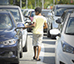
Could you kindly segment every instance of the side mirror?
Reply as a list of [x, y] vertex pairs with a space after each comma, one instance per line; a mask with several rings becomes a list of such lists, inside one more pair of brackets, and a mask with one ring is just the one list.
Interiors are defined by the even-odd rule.
[[59, 18], [56, 20], [56, 23], [61, 24], [62, 23], [61, 20], [63, 19]]
[[60, 36], [60, 30], [58, 29], [51, 29], [50, 32], [51, 36], [52, 35]]
[[61, 37], [61, 34], [59, 33], [58, 32], [57, 36]]

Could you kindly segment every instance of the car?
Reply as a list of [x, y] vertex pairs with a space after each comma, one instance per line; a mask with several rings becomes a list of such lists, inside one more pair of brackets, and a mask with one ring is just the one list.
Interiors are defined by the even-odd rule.
[[74, 64], [74, 13], [68, 13], [68, 14], [64, 23], [61, 29], [62, 29], [56, 38], [57, 40], [56, 41], [55, 54], [55, 63], [58, 64]]
[[[58, 28], [58, 24], [56, 22], [57, 19], [60, 18], [64, 11], [68, 9], [74, 9], [74, 5], [57, 5], [53, 6], [52, 14], [51, 17], [52, 15], [51, 22], [52, 20], [51, 24], [49, 19], [49, 24], [51, 28], [46, 32], [48, 32], [47, 35], [51, 35], [50, 36], [51, 38], [55, 38], [57, 34], [58, 33], [54, 33], [56, 32]], [[47, 36], [47, 37], [48, 37], [49, 36]]]
[[30, 13], [30, 17], [31, 23], [33, 20], [34, 15], [35, 17], [35, 11], [31, 11]]
[[23, 13], [28, 9], [21, 9], [22, 13]]
[[[12, 14], [10, 12], [7, 12], [7, 11], [2, 11], [0, 10], [0, 64], [1, 62], [10, 62], [10, 63], [16, 63], [19, 64], [19, 58], [21, 58], [22, 49], [21, 48], [22, 46], [20, 45], [21, 44], [21, 40], [20, 40], [19, 34], [21, 34], [17, 31], [17, 25], [16, 25], [16, 22]], [[20, 24], [19, 24], [20, 25]], [[21, 27], [21, 26], [20, 27]], [[24, 27], [24, 26], [23, 26]]]
[[[41, 15], [43, 15], [48, 21], [48, 12], [51, 10], [47, 9], [42, 9]], [[45, 32], [47, 32], [47, 29], [42, 30]]]
[[28, 9], [24, 12], [23, 13], [24, 17], [28, 18], [30, 16], [30, 12], [35, 10], [33, 9]]
[[[17, 26], [19, 24], [23, 24], [21, 23], [25, 24], [23, 17], [23, 15], [21, 11], [21, 8], [19, 6], [9, 5], [4, 6], [6, 5], [2, 5], [1, 7], [0, 5], [0, 10], [3, 10], [10, 11], [14, 17], [14, 18], [16, 21]], [[26, 30], [21, 29], [17, 29], [20, 31], [21, 37], [20, 38], [22, 43], [22, 47], [24, 52], [27, 51], [27, 30], [25, 29]]]
[[[32, 16], [31, 13], [34, 12], [34, 9], [30, 9], [26, 10], [24, 13], [23, 11], [23, 15], [25, 18], [25, 22], [29, 25], [30, 25], [33, 19], [34, 18], [30, 16]], [[30, 32], [31, 32], [32, 29], [31, 28], [27, 28], [27, 31]]]

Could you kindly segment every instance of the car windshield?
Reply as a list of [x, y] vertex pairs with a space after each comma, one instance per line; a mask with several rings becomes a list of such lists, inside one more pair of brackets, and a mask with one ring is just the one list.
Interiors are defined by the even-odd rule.
[[0, 13], [0, 30], [12, 29], [10, 28], [12, 28], [12, 24], [9, 14], [6, 14]]
[[25, 16], [28, 16], [28, 9], [25, 13]]
[[48, 16], [49, 10], [47, 11], [42, 11], [41, 14], [46, 17]]
[[18, 8], [0, 8], [2, 10], [10, 11], [14, 17], [17, 22], [20, 22], [21, 20], [20, 14]]
[[73, 34], [74, 36], [74, 17], [70, 17], [67, 24], [66, 31], [65, 30], [66, 34]]
[[9, 4], [9, 0], [0, 0], [0, 5], [8, 5]]
[[27, 10], [26, 10], [23, 15], [26, 16], [26, 13], [29, 11]]
[[31, 13], [31, 17], [34, 17], [35, 13], [35, 11], [32, 11]]
[[59, 8], [61, 9], [57, 9], [55, 13], [55, 16], [61, 16], [66, 9], [67, 8]]

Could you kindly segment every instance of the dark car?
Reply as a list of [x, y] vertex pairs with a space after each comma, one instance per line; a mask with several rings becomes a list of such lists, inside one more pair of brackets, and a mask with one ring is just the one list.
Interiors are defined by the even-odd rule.
[[[6, 61], [6, 62], [10, 62], [13, 63], [14, 62], [14, 63], [18, 63], [19, 64], [19, 59], [21, 55], [22, 49], [21, 48], [22, 48], [20, 44], [21, 42], [20, 42], [19, 34], [17, 30], [17, 26], [16, 26], [16, 23], [11, 13], [10, 12], [6, 12], [6, 11], [0, 11], [0, 61], [3, 61], [3, 62]], [[19, 25], [20, 25], [20, 24]], [[21, 48], [20, 48], [21, 47]]]

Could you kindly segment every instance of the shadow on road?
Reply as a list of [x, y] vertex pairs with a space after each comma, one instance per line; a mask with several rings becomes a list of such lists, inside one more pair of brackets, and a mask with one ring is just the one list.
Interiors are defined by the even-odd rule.
[[[55, 57], [44, 57], [44, 59], [43, 63], [48, 64], [55, 64]], [[49, 61], [49, 62], [48, 63], [48, 61]]]
[[53, 41], [44, 41], [42, 43], [48, 44], [51, 45], [49, 44], [55, 45], [55, 42]]

